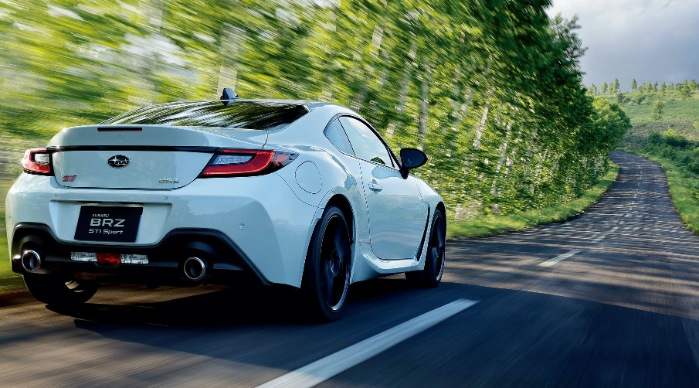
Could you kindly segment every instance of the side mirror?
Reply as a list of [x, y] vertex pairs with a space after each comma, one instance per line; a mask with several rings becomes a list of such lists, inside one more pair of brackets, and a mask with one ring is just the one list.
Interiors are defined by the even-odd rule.
[[409, 170], [420, 167], [426, 163], [428, 158], [426, 154], [422, 151], [418, 149], [410, 148], [405, 148], [400, 150], [400, 156], [402, 165], [400, 169], [403, 178], [408, 178]]

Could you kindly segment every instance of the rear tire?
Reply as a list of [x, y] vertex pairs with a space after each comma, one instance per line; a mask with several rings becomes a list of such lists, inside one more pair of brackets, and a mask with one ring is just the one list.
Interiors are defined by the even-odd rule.
[[405, 275], [408, 282], [418, 287], [431, 288], [437, 287], [440, 283], [443, 274], [445, 258], [446, 234], [446, 220], [441, 210], [436, 209], [432, 222], [426, 251], [426, 255], [424, 269], [420, 271], [406, 272]]
[[349, 288], [351, 263], [351, 242], [350, 235], [345, 217], [341, 210], [335, 206], [331, 206], [326, 209], [313, 234], [307, 255], [302, 284], [302, 290], [306, 307], [311, 316], [322, 321], [335, 321], [342, 315]]
[[23, 276], [26, 287], [33, 297], [42, 302], [48, 305], [68, 307], [82, 304], [88, 301], [97, 291], [99, 287], [98, 283], [94, 282], [79, 281], [72, 279], [67, 279], [49, 275], [24, 274]]

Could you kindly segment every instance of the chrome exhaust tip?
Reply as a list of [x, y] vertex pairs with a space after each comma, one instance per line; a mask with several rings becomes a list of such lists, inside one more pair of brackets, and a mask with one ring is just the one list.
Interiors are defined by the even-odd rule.
[[189, 280], [195, 282], [199, 282], [205, 277], [206, 273], [206, 263], [200, 257], [193, 256], [186, 259], [183, 264], [183, 269], [185, 277]]
[[25, 271], [32, 273], [38, 271], [41, 267], [42, 262], [40, 254], [33, 250], [30, 249], [23, 251], [20, 261], [21, 261], [21, 264]]

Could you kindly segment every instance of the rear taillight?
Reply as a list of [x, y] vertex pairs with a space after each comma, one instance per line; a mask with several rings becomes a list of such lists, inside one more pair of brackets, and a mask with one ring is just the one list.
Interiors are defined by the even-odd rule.
[[260, 175], [275, 171], [290, 163], [296, 156], [296, 154], [270, 150], [221, 149], [217, 151], [208, 164], [205, 169], [201, 172], [200, 177], [219, 177]]
[[53, 173], [51, 165], [51, 154], [44, 148], [37, 148], [35, 149], [28, 149], [26, 150], [22, 160], [22, 164], [24, 172], [32, 174], [47, 175], [52, 175]]

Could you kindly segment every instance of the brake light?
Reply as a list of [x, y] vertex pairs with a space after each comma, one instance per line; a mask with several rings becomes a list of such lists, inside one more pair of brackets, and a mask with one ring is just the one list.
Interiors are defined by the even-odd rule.
[[295, 159], [296, 154], [270, 150], [221, 149], [217, 151], [203, 171], [201, 172], [200, 177], [214, 177], [245, 176], [260, 175], [269, 173], [277, 170], [288, 164]]
[[53, 175], [50, 153], [44, 148], [26, 149], [22, 162], [23, 169], [26, 173], [44, 175]]

